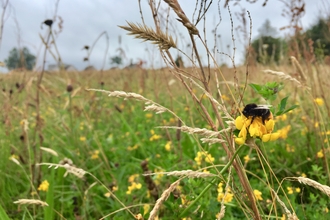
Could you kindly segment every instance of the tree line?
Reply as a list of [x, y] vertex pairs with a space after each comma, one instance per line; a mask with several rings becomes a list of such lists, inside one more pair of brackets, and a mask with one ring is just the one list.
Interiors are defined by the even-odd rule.
[[[330, 57], [330, 17], [326, 18], [319, 18], [315, 24], [303, 32], [298, 32], [293, 36], [288, 38], [276, 37], [278, 34], [277, 30], [271, 26], [271, 22], [267, 19], [264, 23], [258, 30], [259, 34], [257, 38], [253, 40], [250, 48], [248, 48], [250, 57], [257, 62], [264, 65], [273, 64], [280, 64], [286, 61], [288, 56], [294, 55], [295, 57], [304, 59], [313, 62], [323, 62], [327, 56]], [[20, 49], [14, 48], [9, 52], [9, 56], [5, 61], [6, 67], [10, 70], [21, 68], [32, 70], [35, 64], [36, 58], [26, 47]], [[110, 63], [113, 65], [121, 65], [122, 59], [120, 56], [110, 57]]]

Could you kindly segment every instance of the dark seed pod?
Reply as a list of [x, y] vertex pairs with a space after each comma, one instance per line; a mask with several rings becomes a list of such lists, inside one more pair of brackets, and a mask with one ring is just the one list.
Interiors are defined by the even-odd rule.
[[51, 27], [53, 23], [53, 20], [49, 19], [46, 20], [42, 23], [46, 25], [50, 27]]
[[70, 84], [66, 86], [68, 87], [66, 88], [67, 92], [72, 92], [73, 88], [74, 87]]

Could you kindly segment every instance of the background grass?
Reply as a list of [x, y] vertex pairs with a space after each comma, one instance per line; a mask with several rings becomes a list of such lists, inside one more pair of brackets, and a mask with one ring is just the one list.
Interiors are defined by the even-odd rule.
[[[202, 147], [215, 158], [214, 165], [223, 166], [227, 163], [226, 154], [219, 145], [202, 144], [196, 136], [182, 133], [179, 139], [176, 130], [156, 128], [163, 125], [178, 126], [178, 120], [168, 113], [158, 114], [144, 111], [144, 103], [132, 100], [109, 97], [105, 94], [86, 90], [86, 88], [97, 88], [111, 91], [120, 90], [139, 93], [171, 109], [191, 127], [210, 128], [201, 117], [198, 106], [189, 98], [189, 94], [179, 86], [178, 80], [173, 85], [168, 84], [174, 78], [168, 70], [123, 69], [103, 72], [68, 72], [46, 73], [43, 80], [40, 107], [42, 121], [41, 130], [42, 137], [35, 134], [36, 122], [36, 111], [34, 103], [36, 72], [14, 73], [0, 76], [2, 116], [0, 139], [1, 202], [1, 219], [5, 219], [4, 210], [10, 219], [98, 219], [111, 213], [117, 212], [106, 219], [129, 219], [133, 217], [125, 210], [117, 211], [124, 207], [112, 197], [106, 196], [107, 190], [91, 176], [86, 174], [82, 179], [70, 174], [64, 177], [65, 168], [50, 169], [46, 166], [35, 166], [36, 162], [58, 163], [65, 158], [70, 158], [75, 166], [91, 173], [110, 190], [124, 204], [135, 214], [141, 213], [146, 219], [157, 197], [178, 178], [162, 175], [155, 175], [151, 177], [157, 188], [156, 193], [152, 194], [144, 177], [141, 163], [147, 160], [149, 172], [184, 170], [202, 170], [211, 165], [203, 160], [199, 166], [194, 159]], [[329, 185], [329, 176], [324, 157], [329, 158], [327, 145], [329, 124], [328, 97], [323, 93], [324, 104], [320, 107], [314, 103], [315, 96], [307, 93], [290, 81], [277, 78], [262, 72], [266, 67], [255, 67], [251, 72], [251, 81], [257, 83], [274, 80], [285, 84], [284, 90], [278, 95], [282, 98], [290, 94], [290, 104], [298, 103], [301, 107], [287, 114], [286, 120], [278, 120], [276, 130], [290, 124], [291, 129], [286, 139], [262, 144], [258, 144], [266, 159], [262, 159], [258, 153], [246, 145], [239, 154], [243, 162], [245, 156], [249, 155], [250, 160], [244, 164], [253, 189], [261, 190], [263, 200], [258, 201], [259, 209], [266, 215], [275, 209], [268, 217], [278, 219], [282, 217], [283, 210], [279, 205], [274, 206], [265, 180], [268, 179], [274, 189], [278, 189], [279, 185], [270, 173], [273, 172], [280, 182], [287, 177], [304, 175], [325, 185]], [[329, 197], [312, 187], [293, 181], [283, 180], [282, 185], [284, 191], [279, 193], [285, 202], [301, 219], [329, 219]], [[159, 219], [176, 219], [188, 204], [196, 198], [212, 179], [189, 179], [185, 178], [164, 204], [159, 212]], [[213, 219], [220, 210], [220, 204], [217, 200], [217, 182], [213, 186], [191, 210], [186, 218], [194, 219]], [[310, 82], [317, 90], [328, 87], [329, 66], [319, 65], [307, 70]], [[233, 181], [234, 200], [226, 204], [226, 214], [224, 219], [245, 219], [242, 209], [236, 201], [245, 195], [237, 189]], [[32, 205], [19, 205], [12, 203], [21, 198], [39, 199], [48, 203], [48, 208]], [[248, 87], [245, 95], [246, 103], [259, 101], [259, 97]], [[38, 190], [39, 185], [46, 179], [50, 184], [47, 192]], [[287, 73], [295, 73], [293, 66], [279, 66], [278, 69]], [[195, 88], [195, 94], [210, 108], [206, 98], [202, 98], [203, 92]], [[54, 150], [58, 157], [40, 149], [40, 139], [42, 139], [42, 146]], [[230, 82], [233, 69], [223, 69], [225, 76]], [[133, 190], [127, 194], [132, 183], [141, 184], [141, 188]], [[22, 125], [23, 118], [29, 122], [29, 129], [25, 133]], [[229, 113], [234, 111], [229, 98], [226, 103]], [[239, 77], [243, 77], [245, 67], [236, 69]], [[73, 92], [67, 92], [67, 84], [73, 85]], [[227, 87], [223, 84], [222, 93], [226, 96]], [[129, 182], [129, 177], [136, 174], [134, 181]], [[325, 148], [323, 157], [317, 154]], [[15, 157], [19, 165], [9, 159]], [[261, 167], [267, 162], [272, 167]], [[164, 148], [170, 142], [170, 151]], [[215, 169], [211, 167], [208, 171], [215, 173]], [[315, 75], [321, 80], [312, 80]], [[36, 176], [31, 178], [31, 169]], [[24, 87], [16, 88], [17, 83]], [[159, 135], [159, 139], [155, 138], [154, 134]]]

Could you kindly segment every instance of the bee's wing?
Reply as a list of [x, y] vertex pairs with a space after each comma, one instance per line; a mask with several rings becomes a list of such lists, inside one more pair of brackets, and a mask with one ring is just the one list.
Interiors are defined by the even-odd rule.
[[253, 109], [268, 109], [273, 106], [271, 105], [259, 105], [255, 108]]

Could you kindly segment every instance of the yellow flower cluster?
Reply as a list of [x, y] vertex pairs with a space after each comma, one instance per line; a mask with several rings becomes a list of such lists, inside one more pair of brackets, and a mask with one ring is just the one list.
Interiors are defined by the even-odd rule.
[[38, 189], [39, 191], [43, 191], [47, 192], [49, 187], [49, 182], [46, 180], [45, 180], [39, 185]]
[[314, 101], [318, 106], [323, 106], [324, 104], [324, 100], [321, 98], [315, 98]]
[[300, 193], [301, 191], [302, 190], [298, 187], [295, 188], [291, 187], [287, 187], [288, 193], [289, 194], [293, 194], [295, 190], [296, 193]]
[[254, 117], [254, 118], [251, 116], [247, 118], [243, 115], [236, 117], [235, 124], [236, 128], [240, 131], [238, 135], [235, 139], [235, 142], [240, 145], [244, 144], [247, 138], [249, 137], [256, 138], [260, 138], [263, 142], [274, 141], [280, 138], [284, 138], [283, 139], [287, 138], [287, 135], [291, 128], [291, 126], [289, 125], [281, 129], [276, 132], [272, 133], [274, 129], [275, 124], [275, 120], [271, 118], [267, 120], [263, 121], [261, 117]]
[[262, 192], [261, 192], [258, 190], [254, 190], [253, 192], [256, 199], [259, 200], [263, 200], [262, 196]]
[[255, 118], [249, 117], [247, 118], [243, 115], [236, 117], [235, 124], [236, 128], [240, 131], [237, 138], [235, 138], [235, 142], [240, 145], [244, 144], [247, 138], [248, 133], [249, 133], [251, 137], [255, 138], [257, 137], [261, 138], [263, 142], [272, 141], [276, 140], [280, 137], [280, 133], [270, 133], [272, 132], [274, 128], [275, 122], [273, 119], [265, 120], [264, 124], [261, 117], [253, 117]]
[[165, 150], [167, 151], [171, 151], [171, 146], [172, 142], [170, 141], [168, 141], [165, 146]]
[[234, 196], [234, 194], [232, 194], [230, 188], [228, 188], [228, 192], [226, 194], [223, 189], [223, 184], [221, 181], [218, 185], [218, 189], [217, 190], [218, 192], [217, 201], [220, 202], [223, 200], [224, 200], [224, 203], [228, 203], [232, 201]]
[[198, 153], [197, 151], [197, 156], [193, 159], [196, 161], [197, 165], [201, 165], [204, 160], [207, 163], [213, 163], [215, 159], [214, 158], [213, 156], [206, 151], [201, 152], [200, 150]]
[[100, 158], [99, 157], [99, 152], [100, 154], [99, 150], [95, 150], [91, 152], [90, 151], [91, 157], [92, 160]]
[[134, 174], [130, 176], [128, 180], [128, 183], [129, 181], [131, 185], [129, 187], [128, 185], [128, 190], [126, 192], [127, 195], [130, 195], [131, 194], [133, 190], [140, 189], [142, 188], [142, 184], [140, 183], [138, 183], [134, 180], [140, 175], [136, 174]]
[[152, 141], [160, 139], [162, 137], [159, 135], [155, 134], [154, 130], [151, 130], [150, 132], [152, 136], [148, 139], [151, 141]]

